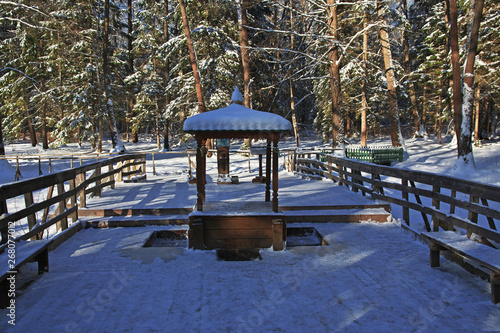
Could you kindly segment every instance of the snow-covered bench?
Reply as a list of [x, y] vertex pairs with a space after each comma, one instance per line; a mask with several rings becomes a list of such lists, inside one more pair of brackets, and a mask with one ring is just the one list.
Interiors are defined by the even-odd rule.
[[429, 241], [430, 255], [430, 267], [438, 267], [440, 264], [440, 251], [445, 250], [449, 250], [473, 261], [490, 271], [490, 279], [492, 300], [495, 304], [500, 302], [500, 250], [493, 248], [470, 239], [453, 231], [440, 231], [438, 232], [425, 232], [421, 235]]
[[38, 273], [48, 272], [49, 266], [48, 256], [49, 246], [53, 243], [53, 239], [47, 240], [23, 241], [8, 243], [4, 250], [0, 255], [0, 308], [5, 308], [11, 305], [13, 301], [15, 304], [15, 282], [18, 269], [25, 264], [29, 262], [38, 262]]

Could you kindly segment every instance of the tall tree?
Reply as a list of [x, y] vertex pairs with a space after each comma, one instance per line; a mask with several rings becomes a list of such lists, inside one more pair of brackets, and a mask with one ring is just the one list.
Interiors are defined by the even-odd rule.
[[196, 94], [198, 102], [198, 112], [201, 113], [205, 112], [206, 110], [202, 88], [201, 78], [197, 63], [195, 51], [192, 40], [191, 36], [191, 32], [185, 6], [183, 0], [179, 0], [179, 5], [181, 13], [183, 24], [188, 47], [190, 60], [193, 72], [195, 83]]
[[[250, 86], [251, 80], [250, 59], [249, 54], [250, 52], [248, 40], [248, 33], [247, 4], [247, 0], [240, 0], [239, 3], [240, 3], [238, 15], [238, 21], [240, 28], [240, 38], [241, 58], [243, 71], [244, 89], [243, 97], [244, 99], [244, 104], [247, 108], [251, 108], [251, 101]], [[251, 139], [244, 139], [244, 147], [251, 147]]]
[[337, 7], [336, 0], [327, 0], [328, 25], [331, 38], [330, 49], [328, 54], [329, 62], [330, 86], [332, 101], [332, 147], [336, 147], [344, 144], [344, 137], [343, 118], [341, 112], [341, 93], [340, 70], [340, 63], [338, 53], [339, 42], [338, 39], [338, 28]]
[[[474, 92], [475, 84], [474, 65], [477, 51], [479, 31], [481, 22], [484, 3], [484, 0], [475, 0], [473, 11], [474, 14], [473, 19], [472, 26], [468, 40], [468, 47], [465, 64], [462, 89], [463, 93], [462, 110], [462, 118], [460, 134], [458, 142], [458, 159], [465, 164], [472, 164], [474, 163], [472, 151], [472, 118], [474, 110]], [[459, 78], [454, 77], [454, 81]]]
[[379, 36], [381, 44], [384, 63], [386, 80], [388, 97], [389, 109], [390, 133], [392, 145], [398, 147], [402, 146], [399, 122], [399, 115], [396, 94], [396, 81], [389, 38], [388, 27], [389, 26], [385, 21], [385, 7], [381, 1], [377, 0], [377, 9], [381, 22], [381, 26], [379, 29]]
[[109, 58], [110, 46], [109, 40], [110, 20], [110, 0], [105, 0], [103, 40], [103, 47], [102, 51], [103, 65], [102, 63], [105, 95], [106, 100], [105, 103], [105, 107], [108, 118], [110, 133], [112, 142], [113, 152], [124, 152], [125, 148], [119, 137], [118, 129], [116, 123], [115, 114], [113, 108], [113, 99], [111, 90]]

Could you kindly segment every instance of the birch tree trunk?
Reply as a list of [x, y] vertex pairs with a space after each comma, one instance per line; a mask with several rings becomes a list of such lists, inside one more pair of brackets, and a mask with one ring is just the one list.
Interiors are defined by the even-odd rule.
[[337, 29], [338, 25], [337, 16], [337, 7], [336, 0], [327, 0], [328, 26], [332, 37], [329, 54], [328, 53], [329, 63], [330, 85], [332, 100], [332, 147], [334, 148], [344, 143], [344, 134], [343, 123], [341, 115], [341, 97], [340, 74], [340, 66], [338, 54], [338, 33]]
[[108, 57], [109, 49], [109, 2], [111, 0], [106, 0], [105, 3], [104, 24], [103, 39], [103, 74], [105, 94], [106, 101], [105, 102], [105, 108], [107, 113], [109, 125], [112, 144], [113, 149], [117, 148], [117, 152], [123, 152], [124, 148], [122, 144], [119, 139], [119, 136], [116, 124], [115, 115], [113, 109], [113, 102], [111, 94], [111, 90], [109, 76], [109, 61]]
[[[449, 36], [451, 53], [452, 73], [453, 80], [452, 87], [453, 94], [452, 98], [453, 100], [454, 126], [457, 143], [457, 153], [460, 149], [461, 130], [462, 116], [462, 106], [461, 77], [459, 59], [458, 30], [458, 15], [457, 0], [450, 0], [450, 38]], [[459, 152], [457, 155], [460, 156]]]
[[[399, 124], [399, 115], [396, 97], [396, 86], [394, 69], [392, 61], [392, 56], [390, 47], [389, 36], [384, 19], [382, 25], [379, 30], [379, 36], [382, 48], [382, 51], [386, 76], [388, 97], [389, 110], [390, 132], [392, 146], [397, 147], [403, 146], [402, 145]], [[377, 7], [379, 18], [384, 18], [384, 6], [377, 0]]]
[[5, 149], [3, 137], [3, 117], [1, 113], [0, 114], [0, 155], [5, 155]]
[[368, 51], [368, 15], [366, 10], [364, 11], [363, 26], [364, 31], [363, 34], [363, 65], [365, 76], [363, 80], [362, 91], [362, 99], [361, 122], [361, 147], [367, 147], [367, 113], [368, 109], [367, 94], [367, 88], [366, 75], [367, 71]]
[[476, 0], [474, 6], [474, 15], [471, 32], [469, 38], [469, 46], [464, 71], [463, 84], [462, 88], [463, 92], [462, 117], [460, 139], [458, 142], [458, 159], [462, 159], [465, 164], [473, 163], [472, 144], [472, 119], [474, 108], [474, 81], [475, 77], [474, 70], [474, 66], [477, 49], [479, 32], [483, 9], [484, 4], [484, 0]]

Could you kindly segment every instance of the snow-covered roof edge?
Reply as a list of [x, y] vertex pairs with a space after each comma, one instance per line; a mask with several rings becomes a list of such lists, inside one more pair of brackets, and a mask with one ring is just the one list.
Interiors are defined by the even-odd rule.
[[188, 133], [192, 133], [200, 131], [262, 131], [279, 132], [290, 131], [292, 128], [290, 121], [278, 115], [271, 113], [253, 110], [241, 105], [234, 103], [224, 108], [202, 113], [189, 117], [184, 123], [183, 130]]

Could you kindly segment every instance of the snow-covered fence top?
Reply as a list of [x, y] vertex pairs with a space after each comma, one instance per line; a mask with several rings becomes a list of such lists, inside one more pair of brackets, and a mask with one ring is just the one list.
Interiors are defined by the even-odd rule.
[[[122, 181], [123, 177], [129, 177], [137, 175], [145, 175], [146, 156], [142, 154], [122, 155], [83, 166], [44, 176], [12, 183], [5, 184], [0, 186], [0, 231], [1, 237], [0, 244], [5, 244], [10, 237], [16, 240], [40, 239], [43, 235], [44, 231], [55, 224], [57, 232], [68, 228], [68, 218], [71, 218], [73, 223], [78, 220], [78, 207], [86, 207], [86, 195], [100, 196], [102, 188], [107, 186], [114, 187], [115, 180]], [[27, 218], [28, 231], [19, 236], [12, 234], [18, 234], [17, 222]], [[35, 203], [34, 192], [37, 192], [36, 198], [47, 197]], [[19, 201], [24, 201], [24, 208], [20, 208]], [[0, 252], [4, 250], [5, 246], [0, 247]], [[37, 213], [43, 217], [38, 220]], [[53, 196], [55, 188], [58, 194]], [[107, 171], [102, 170], [107, 166]]]
[[[328, 178], [365, 195], [371, 195], [372, 198], [386, 201], [401, 207], [404, 222], [410, 226], [410, 218], [417, 219], [420, 214], [424, 226], [427, 231], [439, 229], [449, 230], [454, 227], [464, 229], [469, 235], [475, 234], [500, 244], [500, 234], [498, 230], [500, 223], [500, 187], [430, 173], [400, 169], [345, 159], [318, 152], [301, 152], [289, 157], [290, 161], [284, 165], [289, 165], [291, 170], [312, 178]], [[409, 214], [414, 211], [418, 214]]]

